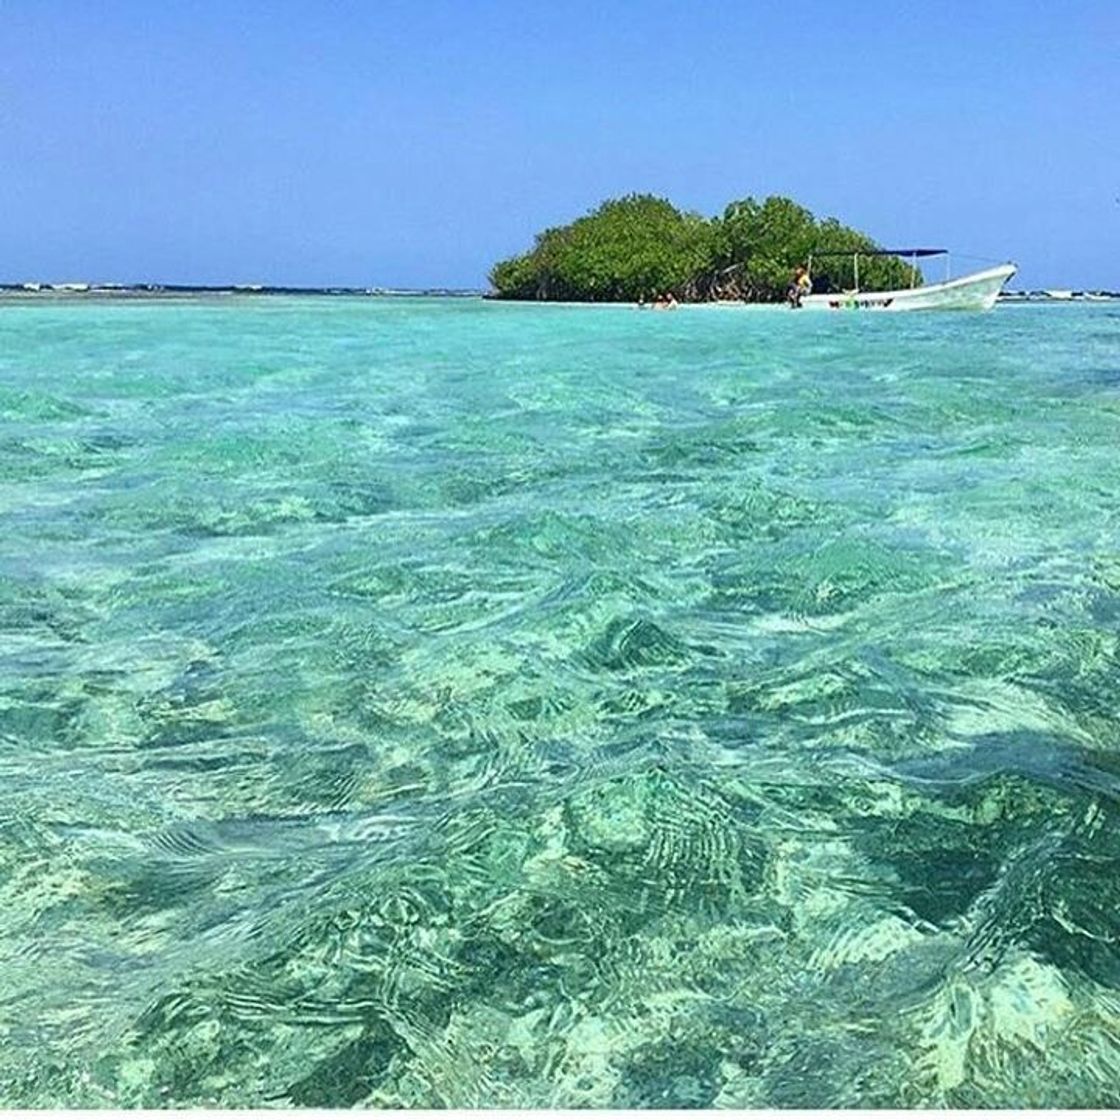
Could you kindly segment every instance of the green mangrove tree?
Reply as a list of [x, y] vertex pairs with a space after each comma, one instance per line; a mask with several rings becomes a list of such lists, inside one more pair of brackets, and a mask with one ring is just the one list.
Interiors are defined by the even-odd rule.
[[[767, 302], [783, 300], [792, 270], [812, 253], [876, 249], [873, 239], [830, 218], [818, 221], [810, 211], [787, 198], [773, 195], [761, 202], [748, 198], [728, 204], [721, 217], [711, 219], [676, 209], [668, 200], [650, 195], [634, 194], [604, 202], [597, 209], [567, 225], [542, 231], [529, 252], [496, 263], [489, 276], [497, 298], [530, 300], [637, 301], [670, 292], [683, 301], [738, 299]], [[921, 282], [920, 274], [896, 257], [868, 257], [860, 261], [860, 288], [882, 290]], [[852, 257], [821, 256], [813, 263], [814, 292], [838, 291], [853, 286]]]

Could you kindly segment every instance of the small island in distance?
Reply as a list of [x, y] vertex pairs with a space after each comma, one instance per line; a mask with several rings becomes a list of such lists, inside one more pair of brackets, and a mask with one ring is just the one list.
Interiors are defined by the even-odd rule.
[[[669, 200], [647, 194], [633, 194], [603, 202], [598, 208], [567, 225], [542, 231], [530, 252], [498, 262], [489, 273], [496, 299], [592, 302], [632, 302], [650, 300], [669, 292], [682, 303], [733, 300], [764, 303], [784, 301], [792, 272], [813, 253], [879, 249], [870, 237], [831, 218], [817, 220], [809, 210], [786, 197], [772, 196], [761, 202], [748, 198], [730, 203], [718, 218], [680, 211]], [[860, 264], [859, 287], [866, 291], [906, 288], [922, 283], [921, 274], [897, 257], [873, 257]], [[813, 270], [813, 291], [826, 293], [854, 287], [852, 258], [830, 257]]]

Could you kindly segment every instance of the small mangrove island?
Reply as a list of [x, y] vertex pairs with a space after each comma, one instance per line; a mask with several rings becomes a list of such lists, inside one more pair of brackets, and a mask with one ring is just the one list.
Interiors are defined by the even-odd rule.
[[[719, 218], [681, 211], [666, 199], [642, 193], [604, 201], [599, 207], [567, 225], [542, 231], [529, 252], [498, 262], [489, 273], [495, 299], [600, 302], [638, 302], [669, 294], [684, 302], [731, 300], [777, 302], [784, 300], [792, 272], [812, 254], [878, 249], [872, 238], [831, 218], [817, 220], [809, 210], [786, 197], [770, 196], [761, 203], [750, 197], [729, 204]], [[897, 257], [875, 257], [860, 261], [859, 287], [867, 292], [920, 285], [922, 276]], [[841, 291], [854, 286], [852, 257], [829, 256], [813, 264], [813, 291]]]

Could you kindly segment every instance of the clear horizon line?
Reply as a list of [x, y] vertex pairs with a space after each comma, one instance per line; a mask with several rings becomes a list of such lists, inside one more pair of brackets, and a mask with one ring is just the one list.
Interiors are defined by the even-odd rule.
[[261, 291], [350, 292], [358, 293], [381, 292], [428, 292], [485, 293], [489, 288], [437, 284], [417, 286], [387, 285], [272, 283], [159, 281], [155, 280], [133, 281], [55, 280], [0, 280], [0, 290], [33, 292], [37, 291], [130, 290]]

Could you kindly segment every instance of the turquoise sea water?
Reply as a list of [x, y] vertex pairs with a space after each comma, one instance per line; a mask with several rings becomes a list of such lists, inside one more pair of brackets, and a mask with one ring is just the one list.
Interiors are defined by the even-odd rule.
[[999, 307], [992, 315], [818, 316], [776, 310], [528, 307], [455, 300], [262, 300], [0, 306], [0, 1104], [33, 1106], [1099, 1106], [1120, 1105], [1120, 311], [1111, 307]]

